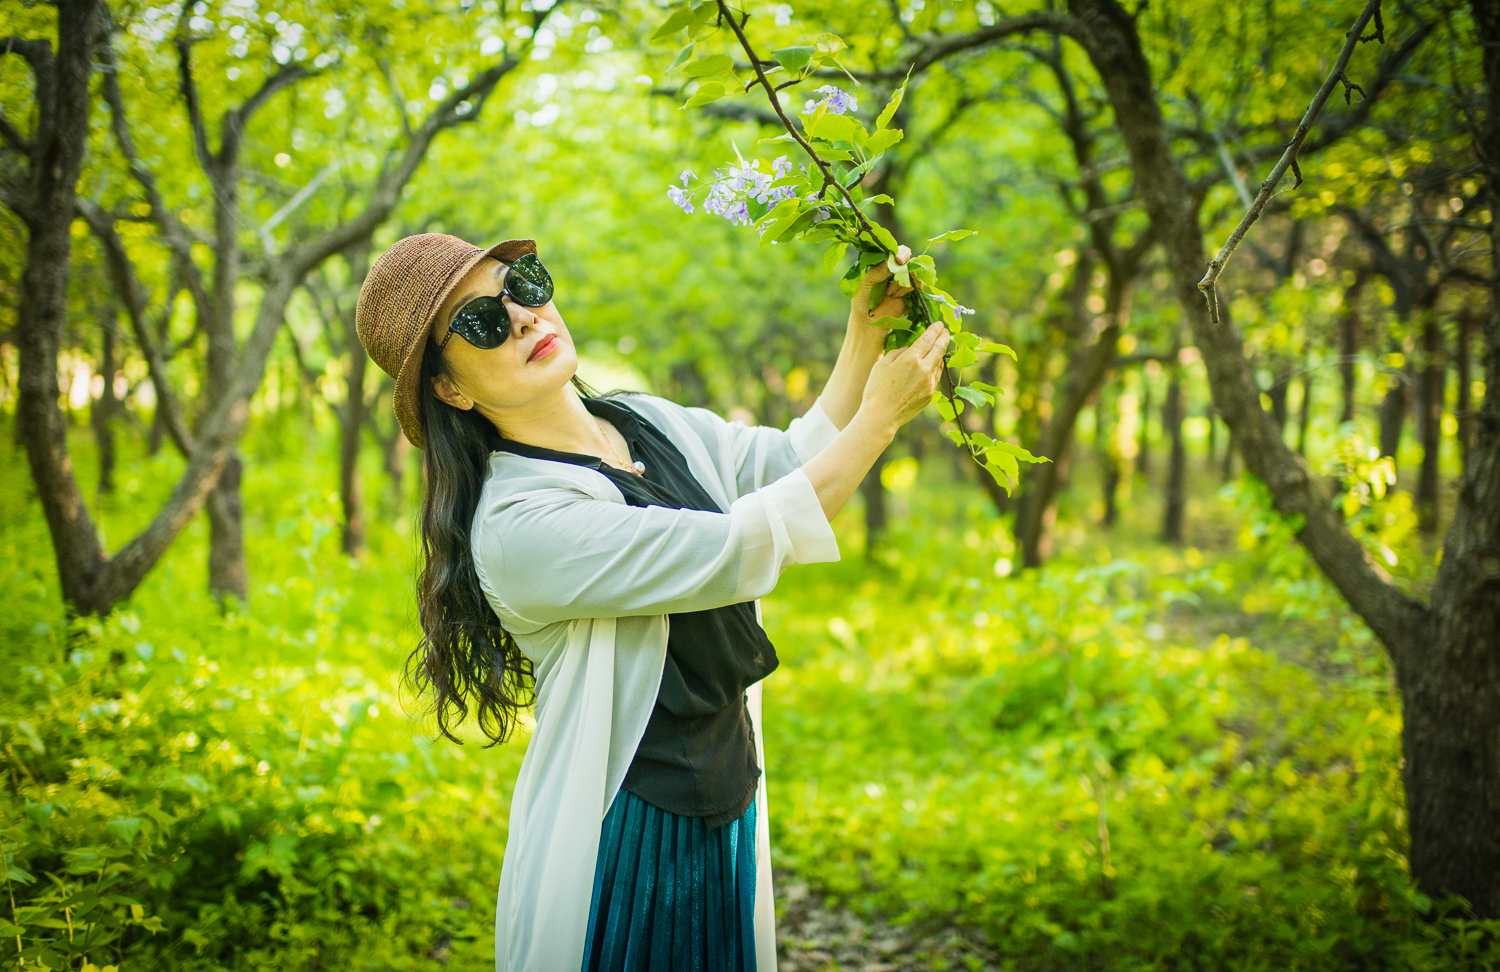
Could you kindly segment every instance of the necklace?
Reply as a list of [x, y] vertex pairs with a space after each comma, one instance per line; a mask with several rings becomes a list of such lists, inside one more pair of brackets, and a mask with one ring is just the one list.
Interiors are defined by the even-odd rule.
[[609, 437], [605, 432], [597, 416], [592, 416], [610, 452], [614, 455], [614, 459], [602, 458], [621, 469], [639, 475], [643, 476], [646, 468], [644, 462], [638, 460], [631, 462], [621, 457]]

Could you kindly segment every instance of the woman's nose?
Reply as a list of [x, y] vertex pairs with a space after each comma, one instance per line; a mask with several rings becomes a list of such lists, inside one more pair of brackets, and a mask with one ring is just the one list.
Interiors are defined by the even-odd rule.
[[532, 309], [523, 306], [515, 303], [509, 303], [508, 310], [512, 323], [512, 329], [518, 337], [524, 335], [531, 327], [535, 326], [538, 318]]

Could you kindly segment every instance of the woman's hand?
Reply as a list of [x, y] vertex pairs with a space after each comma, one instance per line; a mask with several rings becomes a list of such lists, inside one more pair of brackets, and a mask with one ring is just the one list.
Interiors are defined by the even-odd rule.
[[949, 333], [942, 324], [933, 324], [909, 347], [894, 350], [875, 361], [869, 371], [859, 408], [835, 439], [801, 469], [815, 489], [825, 515], [831, 520], [844, 506], [882, 453], [890, 444], [897, 429], [919, 414], [930, 403], [944, 364], [944, 352], [949, 342]]
[[[893, 282], [888, 285], [884, 298], [874, 309], [869, 308], [870, 295], [876, 285], [891, 278], [892, 274], [886, 263], [882, 262], [870, 268], [866, 273], [852, 298], [849, 322], [851, 326], [858, 324], [868, 326], [885, 316], [901, 317], [904, 310], [904, 297], [913, 288], [900, 286]], [[902, 244], [898, 249], [895, 259], [898, 264], [904, 264], [911, 258], [911, 250]], [[883, 335], [885, 328], [871, 328]]]
[[859, 412], [868, 414], [878, 426], [890, 429], [891, 433], [917, 416], [931, 402], [944, 366], [944, 354], [951, 336], [943, 324], [934, 323], [910, 346], [894, 350], [884, 355], [873, 367], [866, 384]]

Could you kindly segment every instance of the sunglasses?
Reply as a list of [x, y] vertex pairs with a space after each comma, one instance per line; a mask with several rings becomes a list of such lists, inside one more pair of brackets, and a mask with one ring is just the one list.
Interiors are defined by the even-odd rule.
[[466, 303], [453, 318], [447, 334], [439, 345], [440, 354], [455, 333], [477, 348], [487, 350], [499, 347], [511, 335], [512, 321], [502, 299], [507, 294], [516, 304], [532, 308], [546, 305], [554, 295], [554, 283], [549, 273], [535, 254], [526, 254], [513, 261], [505, 277], [501, 296], [481, 296]]

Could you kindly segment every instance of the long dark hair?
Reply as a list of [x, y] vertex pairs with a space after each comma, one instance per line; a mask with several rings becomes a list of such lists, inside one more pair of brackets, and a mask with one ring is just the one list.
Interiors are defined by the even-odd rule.
[[[423, 355], [419, 384], [420, 419], [425, 447], [426, 474], [421, 515], [421, 562], [417, 579], [417, 598], [422, 637], [406, 663], [406, 676], [419, 695], [429, 695], [427, 707], [441, 734], [461, 744], [454, 732], [472, 713], [481, 732], [493, 745], [505, 741], [514, 729], [518, 714], [535, 702], [533, 666], [494, 613], [481, 588], [471, 546], [471, 528], [487, 473], [490, 453], [500, 445], [501, 439], [493, 424], [475, 409], [461, 410], [441, 401], [433, 391], [434, 378], [450, 376], [447, 361], [430, 342]], [[575, 377], [573, 383], [584, 397], [597, 397], [592, 389]]]

